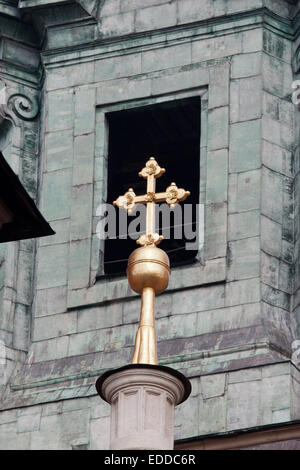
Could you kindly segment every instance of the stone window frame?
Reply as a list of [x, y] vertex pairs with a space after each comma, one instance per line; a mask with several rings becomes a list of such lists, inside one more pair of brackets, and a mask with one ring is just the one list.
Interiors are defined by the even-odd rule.
[[[106, 161], [108, 139], [106, 113], [123, 109], [190, 97], [201, 96], [200, 165], [200, 181], [199, 202], [204, 208], [204, 244], [198, 254], [199, 263], [172, 269], [168, 291], [188, 288], [225, 281], [226, 277], [228, 183], [229, 124], [229, 74], [230, 64], [228, 60], [221, 60], [214, 64], [201, 63], [204, 73], [193, 72], [197, 77], [197, 86], [192, 85], [186, 89], [178, 84], [178, 88], [168, 93], [159, 93], [146, 97], [141, 92], [141, 96], [122, 100], [116, 95], [115, 99], [106, 104], [102, 104], [100, 97], [96, 101], [96, 111], [94, 145], [94, 161], [92, 227], [87, 249], [84, 254], [84, 261], [89, 268], [89, 285], [82, 287], [73, 287], [70, 282], [72, 263], [69, 263], [68, 282], [68, 310], [81, 307], [129, 298], [138, 295], [129, 288], [126, 276], [114, 279], [105, 278], [94, 282], [98, 271], [101, 247], [101, 243], [95, 232], [99, 219], [96, 215], [96, 210], [100, 202], [105, 202], [106, 196], [107, 166]], [[223, 194], [219, 194], [217, 185], [223, 181]]]
[[[198, 102], [196, 112], [198, 116], [200, 125], [201, 119], [201, 96], [206, 93], [206, 90], [201, 91], [195, 95], [193, 92], [180, 93], [140, 100], [133, 101], [124, 105], [123, 103], [110, 107], [110, 105], [107, 111], [104, 105], [103, 115], [107, 117], [107, 123], [108, 129], [105, 137], [105, 141], [111, 138], [110, 121], [110, 115], [116, 112], [122, 114], [124, 120], [124, 112], [126, 120], [126, 112], [135, 109], [138, 111], [142, 109], [142, 114], [146, 109], [151, 110], [155, 113], [155, 106], [167, 103], [173, 103], [179, 107], [185, 99], [192, 99], [196, 98]], [[161, 184], [166, 188], [173, 180], [181, 187], [186, 187], [191, 191], [191, 195], [197, 195], [199, 204], [200, 176], [200, 170], [198, 176], [199, 189], [195, 190], [191, 183], [183, 183], [180, 172], [170, 179], [170, 173], [172, 161], [169, 157], [169, 162], [165, 161], [166, 172], [162, 179]], [[104, 240], [104, 243], [100, 243], [100, 256], [98, 273], [92, 274], [92, 279], [98, 274], [97, 279], [97, 283], [103, 277], [122, 278], [125, 274], [125, 269], [119, 269], [118, 274], [113, 272], [112, 275], [105, 271], [105, 254], [107, 245]], [[202, 262], [203, 256], [203, 235], [201, 230], [198, 239], [195, 243], [196, 247], [194, 252], [193, 259], [189, 258], [184, 261], [180, 258], [180, 263], [176, 264], [182, 267], [193, 263], [193, 261], [198, 261]], [[142, 182], [137, 172], [142, 169], [146, 161], [151, 153], [140, 154], [141, 157], [140, 166], [136, 168], [135, 178], [134, 180], [136, 183], [130, 183], [136, 192], [135, 184], [141, 181], [142, 186], [138, 191], [138, 195], [146, 191], [146, 181]], [[198, 151], [197, 161], [200, 165], [200, 155], [201, 147], [200, 134], [201, 132], [199, 124], [197, 143], [196, 147]], [[199, 226], [202, 227], [204, 218], [203, 205], [199, 206]], [[129, 187], [128, 182], [124, 181], [125, 185], [123, 190], [118, 190], [117, 194], [123, 194]], [[167, 241], [159, 247], [168, 252], [173, 247], [167, 246]], [[157, 158], [158, 164], [162, 165], [161, 158], [158, 153], [153, 153], [153, 157]], [[192, 202], [189, 197], [185, 202], [178, 206], [183, 209], [184, 203], [188, 204]], [[105, 148], [106, 152], [105, 157], [107, 161], [109, 150], [107, 143]], [[179, 222], [169, 220], [170, 230], [172, 231], [172, 224]], [[135, 218], [128, 216], [128, 228], [131, 222]], [[107, 188], [103, 189], [105, 195], [104, 200], [107, 201]], [[116, 216], [118, 219], [119, 211], [116, 207]], [[139, 246], [133, 244], [132, 251]], [[115, 256], [110, 262], [116, 263]], [[176, 265], [174, 267], [171, 262], [171, 270], [175, 269]], [[116, 134], [119, 130], [114, 125]], [[182, 151], [179, 155], [184, 157]], [[98, 112], [102, 111], [99, 106]], [[122, 260], [125, 263], [127, 258]], [[112, 198], [108, 201], [112, 203]], [[124, 256], [119, 256], [119, 258], [124, 258]], [[185, 223], [182, 219], [181, 224]], [[184, 158], [182, 164], [184, 167]], [[116, 199], [116, 193], [114, 199]]]

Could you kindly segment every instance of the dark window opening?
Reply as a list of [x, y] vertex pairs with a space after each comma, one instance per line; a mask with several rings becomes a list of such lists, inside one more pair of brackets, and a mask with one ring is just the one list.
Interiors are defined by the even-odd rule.
[[[188, 203], [193, 205], [193, 222], [192, 229], [196, 231], [196, 206], [199, 202], [200, 144], [200, 97], [194, 97], [120, 111], [112, 112], [107, 115], [109, 130], [108, 161], [108, 181], [107, 202], [112, 203], [119, 195], [123, 195], [129, 188], [133, 188], [136, 195], [145, 194], [146, 190], [146, 180], [138, 176], [139, 171], [144, 167], [147, 160], [152, 156], [157, 160], [158, 164], [166, 169], [166, 173], [156, 180], [156, 192], [163, 192], [173, 181], [179, 187], [189, 190], [192, 194], [181, 204]], [[118, 238], [105, 240], [104, 271], [106, 276], [125, 275], [127, 260], [132, 251], [138, 247], [135, 240]], [[171, 266], [177, 266], [194, 262], [198, 250], [185, 250], [186, 239], [183, 231], [183, 239], [174, 239], [174, 229], [171, 227], [171, 238], [162, 241], [159, 247], [166, 251], [170, 259]], [[116, 208], [117, 216], [120, 209]], [[129, 224], [132, 218], [128, 216]], [[160, 234], [162, 228], [160, 223]]]

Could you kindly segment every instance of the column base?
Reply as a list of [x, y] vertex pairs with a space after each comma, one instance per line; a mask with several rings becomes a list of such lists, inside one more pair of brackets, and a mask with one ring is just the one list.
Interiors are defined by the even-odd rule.
[[191, 393], [191, 383], [182, 373], [168, 367], [156, 365], [142, 364], [131, 364], [114, 370], [108, 371], [99, 378], [96, 383], [96, 389], [101, 398], [108, 402], [111, 406], [110, 450], [172, 450], [174, 446], [174, 407], [186, 400]]

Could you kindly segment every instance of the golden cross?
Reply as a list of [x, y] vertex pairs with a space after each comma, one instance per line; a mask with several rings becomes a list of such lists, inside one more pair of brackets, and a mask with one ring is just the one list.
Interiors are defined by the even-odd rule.
[[165, 192], [155, 192], [156, 188], [156, 178], [160, 177], [165, 171], [165, 169], [159, 166], [154, 157], [150, 157], [145, 166], [139, 173], [139, 175], [147, 180], [147, 192], [143, 195], [137, 196], [131, 187], [123, 196], [119, 196], [116, 201], [113, 202], [114, 205], [127, 210], [129, 214], [135, 210], [136, 204], [146, 204], [147, 211], [146, 214], [146, 234], [141, 235], [137, 241], [137, 243], [143, 246], [148, 245], [158, 245], [164, 238], [155, 232], [155, 204], [161, 202], [167, 202], [172, 209], [177, 203], [186, 199], [190, 194], [190, 192], [180, 188], [173, 182], [167, 188]]

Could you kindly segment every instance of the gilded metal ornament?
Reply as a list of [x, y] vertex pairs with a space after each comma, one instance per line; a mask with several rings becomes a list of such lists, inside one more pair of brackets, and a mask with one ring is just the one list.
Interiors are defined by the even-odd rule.
[[145, 167], [139, 172], [139, 176], [147, 179], [147, 191], [145, 195], [136, 196], [131, 187], [123, 196], [119, 196], [115, 202], [114, 200], [114, 205], [127, 210], [130, 215], [135, 208], [136, 204], [146, 204], [146, 233], [140, 236], [137, 242], [141, 247], [133, 251], [128, 260], [127, 273], [129, 284], [133, 290], [141, 295], [141, 307], [139, 327], [136, 336], [133, 356], [130, 363], [149, 364], [158, 364], [155, 325], [155, 295], [164, 291], [168, 285], [170, 272], [169, 259], [166, 253], [157, 247], [164, 237], [155, 232], [155, 204], [159, 202], [167, 202], [171, 208], [188, 197], [191, 193], [179, 187], [174, 183], [167, 187], [166, 192], [156, 193], [156, 179], [165, 173], [165, 169], [159, 166], [154, 157], [151, 157], [146, 163]]

